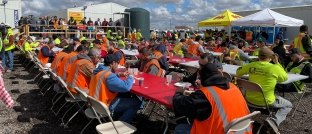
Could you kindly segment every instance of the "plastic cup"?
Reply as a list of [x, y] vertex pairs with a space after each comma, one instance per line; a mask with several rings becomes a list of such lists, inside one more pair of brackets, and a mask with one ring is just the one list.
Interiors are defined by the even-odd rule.
[[144, 78], [139, 78], [139, 86], [143, 87], [144, 85]]
[[172, 80], [172, 75], [166, 75], [166, 79], [167, 81], [166, 82], [168, 86], [171, 82]]
[[133, 68], [133, 73], [134, 75], [138, 75], [138, 68]]
[[133, 68], [128, 68], [128, 72], [131, 76], [133, 73]]

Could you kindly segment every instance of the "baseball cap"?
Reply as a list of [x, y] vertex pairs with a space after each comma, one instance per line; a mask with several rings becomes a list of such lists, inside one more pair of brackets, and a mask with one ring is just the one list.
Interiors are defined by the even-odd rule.
[[272, 57], [274, 54], [274, 52], [269, 48], [261, 48], [259, 51], [259, 58], [262, 58], [263, 59]]
[[108, 65], [114, 62], [119, 62], [119, 59], [117, 55], [114, 54], [111, 54], [107, 55], [104, 59], [105, 66], [106, 65]]
[[297, 48], [293, 48], [289, 50], [289, 55], [298, 54], [300, 54], [299, 50]]
[[100, 44], [102, 42], [98, 39], [95, 40], [91, 43], [96, 44]]
[[262, 43], [266, 42], [266, 39], [264, 37], [260, 36], [257, 38], [258, 43], [259, 42]]
[[77, 38], [74, 38], [73, 41], [81, 41]]

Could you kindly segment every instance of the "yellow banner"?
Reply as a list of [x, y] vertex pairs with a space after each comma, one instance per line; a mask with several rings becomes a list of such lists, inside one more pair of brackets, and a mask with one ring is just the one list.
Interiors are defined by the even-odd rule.
[[75, 18], [73, 19], [76, 20], [77, 23], [81, 21], [83, 18], [83, 12], [68, 12], [68, 19], [71, 17]]

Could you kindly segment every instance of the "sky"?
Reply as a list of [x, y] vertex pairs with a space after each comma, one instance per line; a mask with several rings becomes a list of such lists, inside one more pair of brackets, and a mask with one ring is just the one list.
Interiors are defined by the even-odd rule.
[[76, 4], [77, 6], [81, 6], [109, 2], [114, 2], [130, 8], [134, 7], [138, 7], [143, 8], [150, 11], [151, 24], [151, 28], [171, 29], [178, 25], [183, 25], [196, 26], [197, 22], [213, 16], [227, 9], [234, 11], [252, 10], [268, 8], [281, 7], [289, 6], [310, 5], [312, 4], [312, 0], [22, 0], [22, 9], [24, 14], [32, 14], [38, 16], [42, 14], [72, 7]]

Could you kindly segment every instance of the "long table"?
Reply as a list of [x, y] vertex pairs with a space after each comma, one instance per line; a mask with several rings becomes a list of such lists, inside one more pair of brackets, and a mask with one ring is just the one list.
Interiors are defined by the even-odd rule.
[[[173, 109], [172, 102], [172, 98], [174, 95], [176, 91], [176, 89], [172, 83], [168, 85], [166, 83], [166, 78], [155, 76], [149, 74], [143, 73], [139, 73], [139, 74], [135, 76], [135, 82], [131, 90], [131, 92], [135, 94], [146, 98], [154, 101], [171, 109], [172, 107]], [[137, 79], [140, 78], [144, 78], [144, 82], [143, 86], [139, 86], [139, 82]]]
[[125, 55], [132, 56], [138, 56], [139, 54], [138, 50], [137, 49], [131, 50], [121, 49], [121, 50]]
[[[286, 84], [291, 83], [295, 81], [303, 80], [308, 78], [310, 77], [302, 75], [296, 74], [288, 73], [288, 80], [284, 82], [279, 83], [282, 84]], [[227, 64], [223, 64], [222, 67], [223, 67], [223, 71], [228, 73], [234, 76], [236, 76], [236, 70], [241, 66]], [[199, 64], [198, 61], [192, 61], [188, 62], [180, 63], [182, 65], [190, 67], [199, 68]], [[243, 76], [248, 78], [248, 75]]]

